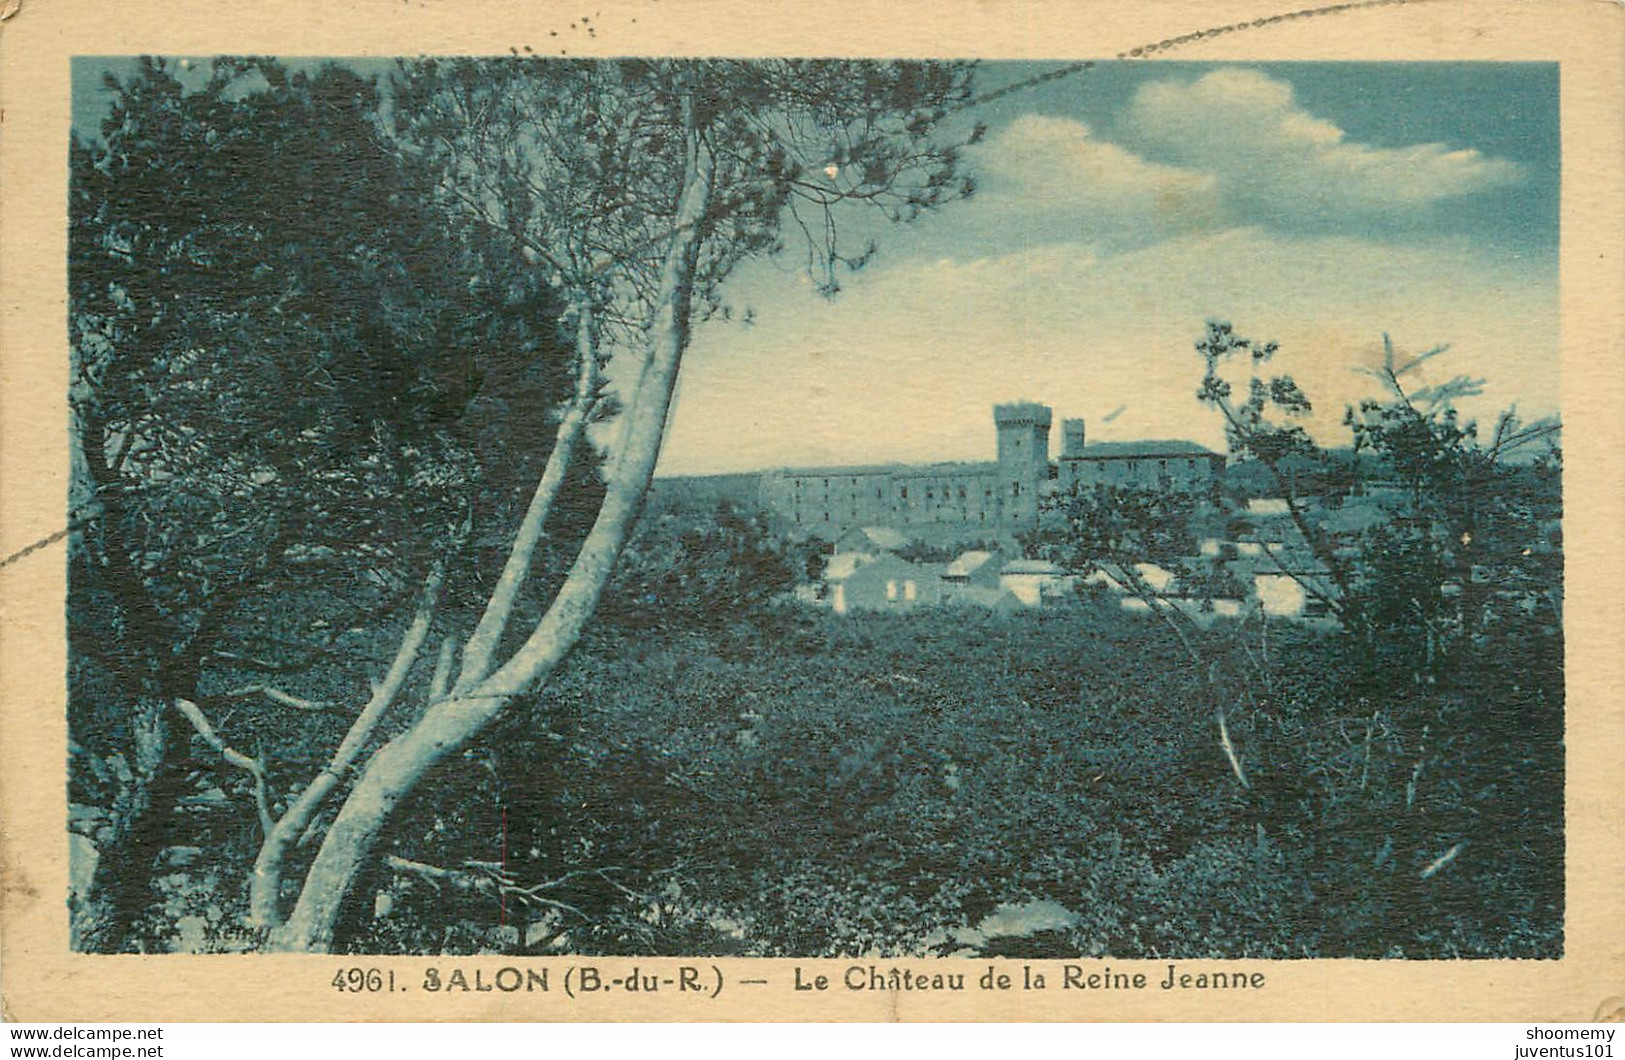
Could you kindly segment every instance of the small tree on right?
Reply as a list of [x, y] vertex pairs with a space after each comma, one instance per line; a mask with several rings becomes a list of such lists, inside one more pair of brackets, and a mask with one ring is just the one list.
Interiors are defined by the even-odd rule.
[[[1324, 587], [1305, 586], [1325, 601], [1344, 629], [1385, 665], [1400, 663], [1425, 680], [1451, 664], [1455, 650], [1485, 636], [1492, 626], [1531, 617], [1552, 630], [1561, 626], [1561, 425], [1555, 416], [1526, 422], [1512, 408], [1500, 414], [1487, 440], [1475, 422], [1462, 420], [1456, 402], [1482, 393], [1483, 380], [1462, 374], [1428, 386], [1418, 380], [1423, 367], [1449, 351], [1445, 345], [1408, 358], [1399, 354], [1385, 334], [1382, 365], [1362, 370], [1382, 383], [1383, 393], [1345, 411], [1352, 444], [1346, 455], [1318, 446], [1299, 422], [1313, 407], [1291, 376], [1269, 373], [1278, 344], [1243, 337], [1228, 322], [1210, 321], [1196, 347], [1205, 367], [1197, 398], [1222, 414], [1233, 460], [1256, 462], [1282, 499], [1294, 529], [1325, 572]], [[1299, 489], [1292, 465], [1307, 460], [1341, 466], [1338, 489], [1355, 495], [1369, 518], [1334, 517], [1341, 505]]]
[[[1449, 347], [1406, 356], [1384, 335], [1382, 363], [1365, 371], [1381, 384], [1380, 393], [1345, 411], [1350, 447], [1340, 452], [1320, 446], [1301, 425], [1312, 403], [1290, 376], [1271, 372], [1278, 345], [1241, 336], [1228, 322], [1210, 321], [1196, 347], [1204, 367], [1198, 398], [1223, 416], [1233, 462], [1246, 462], [1285, 504], [1286, 518], [1322, 571], [1303, 588], [1323, 600], [1341, 628], [1328, 653], [1336, 732], [1303, 725], [1303, 703], [1276, 701], [1253, 717], [1240, 755], [1257, 763], [1273, 826], [1299, 834], [1309, 865], [1321, 864], [1344, 913], [1321, 940], [1320, 951], [1386, 956], [1467, 952], [1552, 952], [1540, 925], [1561, 925], [1563, 837], [1563, 677], [1560, 423], [1556, 417], [1527, 421], [1507, 409], [1487, 432], [1459, 412], [1458, 401], [1482, 393], [1483, 380], [1460, 374], [1429, 384], [1421, 377]], [[1382, 922], [1394, 948], [1371, 954], [1360, 910]], [[1317, 464], [1338, 473], [1314, 477], [1321, 491], [1301, 487], [1296, 470]]]

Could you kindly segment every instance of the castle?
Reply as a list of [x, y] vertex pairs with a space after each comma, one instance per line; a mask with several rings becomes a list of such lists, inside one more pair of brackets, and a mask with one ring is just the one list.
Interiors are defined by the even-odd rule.
[[865, 465], [783, 470], [765, 473], [760, 481], [762, 506], [814, 536], [833, 538], [854, 526], [951, 527], [968, 531], [1017, 532], [1037, 528], [1041, 500], [1055, 491], [1097, 486], [1209, 493], [1218, 487], [1226, 457], [1187, 441], [1124, 442], [1086, 445], [1084, 420], [1064, 419], [1061, 453], [1053, 464], [1048, 453], [1053, 410], [1044, 405], [1024, 401], [993, 406], [997, 456], [994, 462], [917, 465]]

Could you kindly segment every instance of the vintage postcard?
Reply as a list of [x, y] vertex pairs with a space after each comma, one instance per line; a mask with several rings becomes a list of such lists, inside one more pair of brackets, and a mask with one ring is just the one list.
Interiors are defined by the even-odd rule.
[[3, 212], [0, 787], [4, 1004], [8, 1019], [499, 1020], [1595, 1020], [1625, 1011], [1620, 677], [1622, 501], [1622, 16], [1617, 5], [1492, 3], [908, 5], [612, 4], [180, 4], [14, 3], [0, 27]]

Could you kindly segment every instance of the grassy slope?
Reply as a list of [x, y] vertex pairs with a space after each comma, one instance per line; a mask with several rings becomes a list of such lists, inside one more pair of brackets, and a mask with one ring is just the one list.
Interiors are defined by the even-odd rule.
[[[847, 619], [788, 612], [728, 628], [669, 630], [652, 623], [597, 637], [539, 703], [534, 721], [493, 739], [516, 873], [537, 880], [577, 867], [610, 865], [638, 899], [607, 885], [560, 892], [598, 924], [565, 938], [572, 948], [607, 951], [808, 955], [930, 953], [949, 930], [974, 924], [999, 904], [1048, 898], [1079, 915], [1071, 930], [989, 944], [988, 952], [1130, 956], [1553, 955], [1560, 945], [1561, 832], [1557, 814], [1525, 822], [1523, 842], [1476, 846], [1422, 886], [1417, 871], [1528, 780], [1491, 781], [1488, 789], [1415, 737], [1434, 700], [1379, 706], [1391, 735], [1374, 741], [1370, 758], [1351, 758], [1341, 733], [1358, 732], [1373, 709], [1334, 668], [1333, 646], [1325, 640], [1274, 641], [1274, 688], [1244, 691], [1239, 670], [1223, 686], [1253, 791], [1242, 792], [1218, 748], [1210, 700], [1159, 626], [1106, 611], [1082, 609], [1002, 618], [954, 614]], [[1416, 760], [1432, 755], [1411, 811], [1403, 807]]]

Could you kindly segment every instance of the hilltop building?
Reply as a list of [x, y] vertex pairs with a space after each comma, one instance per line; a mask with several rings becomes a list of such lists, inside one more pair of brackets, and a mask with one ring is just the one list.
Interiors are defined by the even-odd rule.
[[1049, 435], [1052, 411], [1045, 406], [1024, 402], [994, 407], [998, 460], [986, 463], [946, 463], [921, 466], [889, 465], [852, 466], [786, 470], [764, 474], [761, 485], [763, 506], [817, 535], [832, 538], [855, 526], [910, 526], [951, 524], [975, 527], [1026, 529], [1036, 526], [1040, 490], [1049, 480]]
[[1206, 494], [1217, 488], [1224, 474], [1226, 457], [1189, 441], [1175, 440], [1096, 443], [1092, 446], [1085, 445], [1085, 422], [1080, 419], [1063, 420], [1063, 447], [1057, 462], [1057, 482], [1061, 491], [1098, 486]]
[[966, 531], [1019, 532], [1037, 528], [1042, 498], [1058, 489], [1095, 485], [1205, 493], [1217, 487], [1225, 466], [1225, 457], [1183, 440], [1085, 445], [1084, 420], [1064, 420], [1062, 452], [1054, 465], [1048, 452], [1053, 410], [1033, 402], [995, 405], [996, 461], [918, 465], [865, 465], [781, 470], [762, 474], [761, 505], [808, 533], [833, 540], [855, 528], [944, 526]]

